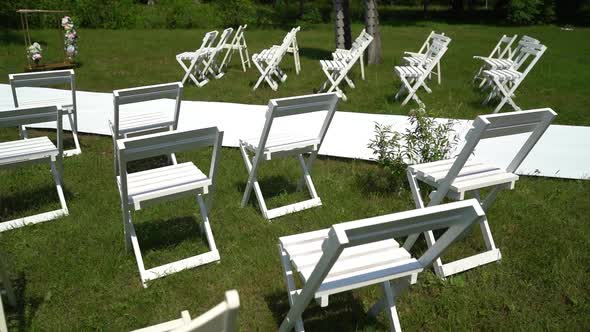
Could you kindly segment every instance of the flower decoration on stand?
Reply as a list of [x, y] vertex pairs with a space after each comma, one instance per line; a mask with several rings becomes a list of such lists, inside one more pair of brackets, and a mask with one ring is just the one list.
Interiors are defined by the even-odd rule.
[[35, 62], [35, 64], [38, 64], [42, 58], [42, 49], [39, 43], [35, 42], [30, 46], [28, 48], [28, 52], [29, 58]]
[[77, 34], [72, 20], [68, 15], [62, 18], [61, 24], [65, 31], [64, 38], [64, 50], [69, 61], [72, 61], [74, 57], [78, 54], [77, 39]]

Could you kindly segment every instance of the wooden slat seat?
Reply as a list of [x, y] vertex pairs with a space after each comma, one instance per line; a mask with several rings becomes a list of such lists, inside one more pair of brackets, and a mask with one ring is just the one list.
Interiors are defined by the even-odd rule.
[[[208, 177], [191, 162], [184, 163], [127, 174], [128, 197], [129, 203], [139, 208], [142, 202], [169, 195], [191, 191], [200, 190], [206, 194], [212, 182]], [[117, 179], [120, 189], [120, 175]]]
[[37, 137], [35, 138], [0, 143], [0, 165], [5, 164], [10, 164], [16, 162], [23, 162], [29, 160], [34, 160], [55, 157], [59, 154], [59, 150], [48, 137]]
[[505, 59], [485, 58], [480, 58], [492, 69], [506, 69], [511, 68], [514, 63], [515, 62], [511, 59]]
[[[509, 184], [511, 190], [514, 186], [515, 182], [519, 179], [518, 175], [504, 171], [505, 170], [495, 166], [473, 161], [468, 161], [450, 186], [450, 191], [457, 193], [462, 200], [466, 192], [497, 185], [505, 184]], [[454, 163], [455, 159], [450, 159], [410, 166], [409, 168], [415, 171], [418, 179], [432, 186], [438, 187], [443, 180]]]
[[[407, 250], [400, 248], [398, 243], [393, 239], [381, 241], [344, 249], [326, 277], [317, 292], [326, 295], [337, 288], [345, 287], [353, 287], [358, 284], [368, 282], [373, 279], [382, 278], [388, 275], [394, 275], [398, 277], [409, 275], [421, 272], [423, 268], [416, 259], [412, 257]], [[307, 282], [323, 253], [322, 246], [324, 240], [328, 238], [329, 228], [323, 230], [283, 237], [279, 241], [289, 256], [293, 265], [303, 280]]]
[[523, 74], [513, 69], [504, 69], [502, 70], [485, 70], [484, 73], [487, 76], [496, 78], [500, 81], [512, 80], [516, 80], [520, 78]]
[[419, 66], [425, 64], [423, 63], [427, 63], [432, 60], [427, 58], [426, 59], [425, 55], [420, 55], [416, 56], [409, 56], [403, 57], [404, 61], [411, 66]]
[[424, 68], [416, 66], [396, 66], [395, 69], [396, 73], [401, 77], [412, 78], [416, 78], [420, 77], [425, 74], [426, 70]]
[[176, 59], [181, 60], [192, 60], [197, 57], [202, 55], [203, 54], [208, 53], [204, 50], [198, 50], [195, 52], [184, 52], [176, 55]]

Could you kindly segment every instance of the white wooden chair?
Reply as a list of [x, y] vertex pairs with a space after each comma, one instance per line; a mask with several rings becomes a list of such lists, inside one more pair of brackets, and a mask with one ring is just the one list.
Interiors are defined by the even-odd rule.
[[195, 319], [191, 319], [189, 312], [184, 310], [181, 314], [181, 318], [167, 322], [133, 331], [134, 332], [232, 332], [238, 330], [238, 313], [240, 304], [238, 292], [235, 290], [230, 290], [225, 293], [225, 300], [205, 313]]
[[[366, 48], [372, 41], [373, 37], [367, 33], [364, 28], [359, 35], [352, 44], [351, 49], [336, 49], [332, 54], [333, 60], [344, 61], [352, 56], [352, 55], [357, 49], [362, 47]], [[359, 63], [361, 70], [361, 76], [363, 80], [365, 80], [364, 63], [364, 53], [362, 51], [359, 59]]]
[[484, 63], [479, 69], [473, 79], [474, 84], [478, 80], [482, 80], [480, 87], [484, 85], [485, 81], [482, 76], [483, 71], [490, 68], [488, 64], [498, 63], [502, 63], [504, 60], [509, 59], [508, 60], [512, 59], [514, 55], [514, 51], [512, 49], [512, 45], [516, 39], [518, 35], [514, 34], [516, 35], [511, 36], [503, 35], [498, 42], [491, 52], [487, 57], [483, 56], [475, 56], [472, 58], [483, 61]]
[[[245, 207], [249, 200], [251, 191], [254, 190], [262, 214], [268, 220], [288, 214], [321, 205], [321, 200], [317, 194], [310, 174], [314, 162], [336, 110], [338, 98], [335, 93], [319, 94], [269, 100], [265, 123], [260, 137], [249, 139], [240, 139], [239, 146], [249, 175], [242, 201], [240, 206]], [[312, 199], [272, 209], [268, 210], [257, 179], [257, 173], [262, 161], [269, 161], [273, 158], [287, 157], [288, 156], [297, 156], [303, 172], [303, 179]], [[291, 132], [271, 133], [271, 128], [275, 119], [284, 117], [322, 111], [327, 111], [321, 127], [318, 134], [303, 134], [295, 129]], [[310, 153], [307, 163], [302, 155]], [[248, 151], [255, 154], [251, 161], [248, 155]]]
[[[501, 97], [500, 102], [494, 110], [494, 113], [498, 113], [506, 103], [510, 104], [516, 112], [522, 109], [513, 101], [512, 97], [515, 96], [515, 92], [520, 85], [545, 52], [547, 47], [541, 44], [525, 44], [520, 50], [522, 55], [516, 60], [511, 68], [505, 69], [484, 70], [483, 74], [486, 80], [488, 80], [493, 84], [490, 92], [483, 102], [484, 105], [496, 97]], [[524, 71], [519, 71], [519, 68], [526, 64]]]
[[[475, 222], [485, 218], [485, 214], [475, 199], [421, 209], [413, 210], [333, 225], [327, 229], [279, 238], [279, 251], [287, 286], [290, 309], [278, 330], [284, 332], [292, 330], [303, 331], [302, 313], [314, 297], [322, 307], [328, 306], [330, 295], [381, 283], [385, 297], [373, 306], [369, 311], [373, 316], [385, 309], [392, 331], [402, 331], [397, 311], [397, 299], [410, 285], [416, 282], [417, 274], [428, 268], [457, 238]], [[400, 247], [394, 238], [406, 237], [413, 234], [433, 230], [446, 230], [439, 241], [419, 257], [412, 256], [407, 246]], [[295, 287], [294, 274], [299, 275], [304, 286], [300, 290]]]
[[[118, 163], [116, 151], [116, 143], [118, 139], [126, 138], [149, 133], [176, 130], [178, 123], [183, 85], [179, 82], [116, 90], [113, 91], [113, 95], [114, 113], [113, 122], [108, 121], [112, 133], [115, 169], [118, 176]], [[164, 109], [159, 107], [155, 109], [145, 106], [140, 110], [120, 109], [133, 104], [145, 102], [156, 101], [165, 98], [174, 99], [175, 103], [174, 108]], [[176, 163], [174, 153], [170, 156], [172, 163]]]
[[[495, 199], [499, 191], [503, 189], [513, 189], [518, 178], [515, 172], [543, 134], [557, 114], [550, 109], [535, 110], [478, 116], [466, 136], [464, 146], [456, 158], [428, 163], [409, 166], [407, 170], [407, 174], [415, 203], [417, 208], [424, 208], [419, 182], [423, 182], [434, 188], [427, 206], [439, 205], [445, 197], [455, 200], [463, 200], [467, 195], [471, 195], [479, 200], [483, 209], [487, 211]], [[480, 140], [525, 133], [531, 133], [508, 166], [504, 167], [469, 160]], [[501, 252], [495, 245], [487, 219], [481, 219], [480, 226], [487, 251], [478, 254], [445, 264], [439, 259], [435, 262], [434, 267], [436, 274], [442, 278], [501, 259]], [[426, 232], [425, 236], [429, 247], [437, 243], [432, 232]], [[480, 196], [480, 190], [490, 188], [489, 192], [483, 200]], [[417, 236], [407, 239], [408, 243], [412, 243], [416, 240]]]
[[[516, 61], [517, 63], [521, 57], [525, 55], [525, 54], [521, 52], [522, 48], [530, 44], [540, 44], [540, 41], [531, 37], [524, 35], [519, 41], [516, 48], [512, 51], [511, 56], [502, 58], [493, 58], [489, 57], [485, 58], [477, 58], [484, 62], [483, 66], [485, 67], [484, 70], [496, 70], [509, 69], [513, 67]], [[480, 87], [484, 85], [481, 83]]]
[[424, 104], [417, 95], [417, 92], [420, 87], [424, 88], [429, 93], [433, 92], [427, 85], [425, 81], [430, 75], [435, 66], [437, 66], [448, 49], [442, 43], [434, 42], [429, 48], [426, 54], [425, 66], [395, 66], [394, 71], [400, 79], [402, 83], [398, 91], [395, 96], [396, 100], [406, 92], [407, 92], [407, 97], [402, 101], [402, 106], [407, 104], [407, 102], [411, 99], [415, 100], [420, 106], [424, 106]]
[[344, 79], [351, 88], [355, 88], [353, 81], [348, 78], [348, 73], [356, 63], [361, 59], [364, 52], [374, 38], [367, 33], [362, 41], [362, 44], [358, 45], [355, 49], [350, 51], [348, 56], [342, 56], [340, 60], [320, 60], [320, 65], [327, 79], [318, 92], [330, 92], [335, 91], [345, 102], [347, 98], [343, 91], [339, 87], [339, 85]]
[[273, 79], [273, 75], [277, 77], [280, 82], [284, 82], [287, 78], [286, 73], [279, 67], [282, 59], [289, 49], [292, 49], [294, 53], [296, 72], [299, 73], [299, 57], [298, 48], [296, 40], [296, 33], [300, 30], [300, 26], [292, 29], [285, 37], [281, 45], [273, 45], [271, 48], [265, 49], [260, 52], [253, 55], [252, 60], [254, 64], [259, 71], [261, 75], [252, 89], [255, 91], [264, 80], [275, 92], [278, 88], [278, 83]]
[[[431, 60], [426, 56], [430, 48], [435, 42], [441, 44], [447, 48], [451, 41], [451, 39], [443, 33], [439, 34], [434, 31], [432, 31], [429, 35], [424, 43], [421, 47], [418, 52], [413, 52], [407, 51], [403, 53], [407, 56], [402, 57], [406, 66], [415, 66], [426, 67], [428, 61]], [[438, 83], [440, 86], [442, 77], [440, 63], [437, 63], [436, 67], [437, 71], [433, 74], [437, 75]]]
[[[74, 70], [59, 70], [55, 71], [49, 71], [32, 73], [10, 74], [9, 79], [11, 87], [14, 105], [16, 107], [31, 107], [42, 106], [61, 105], [63, 113], [67, 117], [69, 121], [75, 147], [64, 151], [64, 156], [69, 156], [76, 155], [81, 153], [81, 149], [78, 136], [78, 124], [76, 94], [75, 74]], [[49, 99], [45, 99], [37, 97], [31, 98], [18, 93], [19, 88], [28, 87], [47, 87], [55, 85], [67, 85], [72, 92], [66, 97], [58, 97]], [[22, 139], [27, 137], [27, 131], [25, 126], [21, 126], [20, 129]]]
[[20, 108], [0, 111], [0, 128], [26, 125], [57, 121], [57, 146], [47, 137], [38, 137], [5, 142], [0, 143], [0, 168], [5, 168], [25, 165], [27, 164], [49, 162], [60, 203], [61, 209], [7, 221], [0, 222], [0, 232], [56, 219], [68, 215], [68, 209], [62, 187], [63, 161], [63, 152], [62, 111], [60, 106], [38, 106], [40, 107]]
[[204, 54], [203, 62], [203, 66], [202, 70], [199, 66], [196, 67], [198, 72], [202, 72], [206, 76], [208, 72], [216, 79], [222, 78], [225, 74], [223, 66], [218, 64], [218, 60], [225, 47], [229, 38], [233, 32], [233, 28], [229, 27], [222, 32], [221, 36], [216, 46], [208, 49]]
[[245, 37], [244, 32], [247, 27], [247, 23], [246, 25], [239, 26], [231, 42], [230, 43], [226, 43], [224, 47], [227, 51], [224, 57], [220, 66], [219, 66], [222, 70], [228, 66], [231, 61], [233, 53], [236, 51], [239, 53], [242, 67], [244, 72], [246, 72], [246, 64], [250, 69], [251, 65], [250, 58], [248, 53], [248, 49]]
[[[212, 196], [216, 182], [215, 178], [217, 170], [223, 135], [216, 127], [187, 131], [174, 131], [144, 135], [136, 137], [117, 140], [117, 152], [120, 171], [121, 175], [116, 177], [120, 193], [126, 248], [132, 247], [134, 252], [143, 286], [147, 288], [148, 281], [191, 268], [216, 261], [220, 259], [209, 223], [208, 214], [212, 206]], [[132, 210], [136, 211], [146, 206], [187, 196], [196, 196], [197, 201], [203, 223], [201, 228], [204, 232], [211, 251], [191, 257], [149, 269], [145, 269], [138, 240], [132, 220], [131, 215]], [[191, 162], [187, 162], [131, 173], [127, 173], [127, 164], [131, 161], [213, 146], [209, 175], [205, 175], [200, 169]], [[203, 196], [207, 195], [205, 203]]]
[[8, 332], [3, 304], [2, 295], [5, 295], [8, 303], [11, 306], [16, 306], [16, 299], [10, 280], [6, 271], [3, 263], [1, 258], [0, 260], [0, 332]]
[[[207, 72], [198, 69], [203, 63], [208, 51], [212, 46], [219, 32], [215, 31], [211, 31], [206, 33], [199, 48], [192, 52], [184, 52], [176, 55], [176, 59], [184, 71], [184, 75], [181, 81], [183, 85], [189, 77], [197, 86], [201, 87], [208, 83]], [[186, 62], [188, 62], [188, 67], [186, 63]]]

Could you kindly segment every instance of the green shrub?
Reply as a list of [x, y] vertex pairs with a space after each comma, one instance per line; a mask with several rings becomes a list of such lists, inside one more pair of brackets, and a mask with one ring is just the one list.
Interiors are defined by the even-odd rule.
[[216, 2], [218, 8], [217, 13], [222, 16], [223, 25], [228, 26], [236, 26], [244, 23], [249, 24], [256, 22], [256, 8], [251, 0], [225, 0]]
[[405, 183], [405, 174], [408, 164], [416, 164], [430, 162], [449, 158], [452, 151], [459, 139], [453, 128], [455, 120], [448, 120], [444, 122], [438, 122], [434, 117], [429, 117], [424, 108], [410, 112], [409, 117], [410, 127], [405, 132], [401, 133], [392, 130], [391, 126], [375, 123], [375, 137], [369, 141], [368, 147], [372, 150], [378, 164], [386, 171], [388, 180], [396, 190], [402, 189]]

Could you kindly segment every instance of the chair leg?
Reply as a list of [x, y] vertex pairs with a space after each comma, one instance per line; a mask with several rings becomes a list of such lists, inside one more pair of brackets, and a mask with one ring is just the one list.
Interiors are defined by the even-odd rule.
[[365, 80], [364, 62], [364, 58], [363, 54], [361, 54], [359, 60], [360, 61], [361, 73], [362, 80]]
[[405, 278], [396, 282], [394, 288], [389, 281], [382, 282], [383, 298], [372, 306], [369, 311], [369, 315], [376, 317], [380, 312], [384, 310], [386, 311], [386, 315], [390, 323], [390, 327], [391, 331], [401, 332], [401, 325], [399, 320], [399, 316], [397, 310], [396, 299], [399, 295], [403, 289], [407, 288], [409, 284], [408, 278]]
[[76, 155], [81, 153], [81, 149], [78, 136], [77, 123], [77, 114], [78, 113], [73, 110], [71, 112], [67, 114], [67, 115], [70, 125], [75, 146], [75, 148], [70, 150], [64, 151], [64, 155], [67, 156], [71, 156]]
[[[296, 295], [298, 294], [298, 290], [296, 289], [295, 282], [293, 277], [294, 273], [292, 269], [289, 256], [279, 243], [279, 253], [281, 258], [281, 262], [283, 269], [286, 284], [288, 292], [288, 296], [289, 304], [292, 307], [294, 303]], [[296, 320], [294, 326], [295, 332], [304, 332], [303, 321], [300, 315]]]

